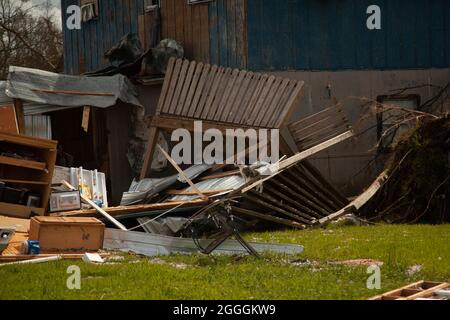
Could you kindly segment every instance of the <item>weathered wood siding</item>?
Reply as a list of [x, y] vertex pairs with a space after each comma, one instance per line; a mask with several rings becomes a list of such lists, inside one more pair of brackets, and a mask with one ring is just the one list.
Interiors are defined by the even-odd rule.
[[211, 63], [234, 68], [247, 68], [247, 30], [246, 21], [247, 17], [246, 6], [246, 0], [216, 0], [211, 2], [209, 8], [210, 30], [210, 45]]
[[[180, 42], [184, 46], [186, 58], [207, 63], [219, 64], [228, 67], [245, 68], [247, 63], [246, 0], [215, 0], [210, 2], [188, 5], [186, 0], [161, 0], [160, 17], [161, 26], [160, 31], [161, 39], [172, 38]], [[82, 24], [82, 30], [69, 30], [64, 27], [65, 72], [71, 74], [78, 74], [104, 67], [109, 64], [104, 58], [104, 53], [127, 33], [137, 33], [146, 49], [150, 46], [153, 21], [153, 13], [144, 13], [144, 0], [99, 0], [99, 18]], [[67, 7], [80, 4], [80, 0], [62, 0], [62, 9], [63, 27], [68, 17], [66, 13]]]
[[81, 30], [68, 30], [65, 26], [68, 17], [66, 12], [67, 6], [80, 4], [80, 0], [61, 0], [62, 4], [62, 10], [64, 37], [65, 72], [69, 74], [80, 74], [88, 71], [92, 71], [107, 65], [107, 61], [104, 58], [104, 53], [108, 50], [123, 36], [128, 33], [138, 33], [138, 16], [143, 13], [143, 1], [137, 0], [99, 0], [99, 18], [83, 23]]
[[[450, 67], [450, 0], [342, 0], [338, 1], [312, 0], [247, 0], [248, 22], [249, 68], [259, 70], [326, 70], [369, 69], [373, 70], [398, 69], [438, 68]], [[374, 4], [381, 8], [382, 30], [368, 30], [366, 24], [368, 16], [366, 13], [367, 7]]]

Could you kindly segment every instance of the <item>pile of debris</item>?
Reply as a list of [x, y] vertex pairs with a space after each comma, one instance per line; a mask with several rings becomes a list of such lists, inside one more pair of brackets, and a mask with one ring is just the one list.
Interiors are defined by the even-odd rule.
[[417, 125], [405, 135], [401, 139], [395, 146], [387, 166], [389, 178], [387, 182], [380, 191], [364, 209], [365, 216], [372, 221], [384, 221], [390, 223], [450, 223], [450, 209], [449, 205], [450, 191], [450, 118], [448, 114], [441, 117], [429, 115], [421, 118]]
[[[1, 133], [6, 152], [0, 159], [0, 180], [6, 187], [0, 203], [0, 214], [25, 219], [19, 223], [27, 226], [20, 232], [8, 221], [1, 221], [2, 239], [5, 243], [6, 260], [77, 258], [100, 261], [102, 257], [85, 255], [107, 250], [118, 250], [152, 256], [164, 254], [201, 252], [207, 254], [214, 252], [237, 254], [245, 252], [256, 256], [267, 251], [285, 253], [301, 253], [304, 247], [296, 245], [249, 243], [240, 235], [244, 230], [268, 230], [278, 228], [302, 229], [323, 226], [360, 209], [376, 194], [388, 177], [385, 172], [360, 196], [349, 202], [307, 159], [354, 136], [354, 132], [339, 104], [294, 123], [289, 123], [290, 116], [298, 105], [304, 82], [240, 70], [235, 70], [171, 57], [168, 62], [161, 94], [156, 114], [149, 121], [149, 137], [140, 179], [133, 182], [130, 188], [123, 196], [121, 206], [109, 208], [104, 174], [79, 168], [55, 167], [57, 142], [12, 134]], [[170, 155], [169, 147], [157, 144], [160, 132], [172, 132], [181, 128], [191, 133], [197, 133], [199, 120], [204, 130], [212, 129], [228, 137], [232, 129], [235, 139], [247, 140], [244, 130], [290, 131], [293, 140], [290, 145], [281, 137], [278, 161], [254, 162], [251, 155], [255, 149], [275, 152], [268, 138], [266, 143], [246, 144], [244, 150], [227, 150], [227, 157], [232, 156], [233, 161], [210, 164], [203, 163], [182, 167]], [[154, 157], [162, 158], [172, 165], [173, 174], [156, 178], [151, 173]], [[12, 192], [8, 187], [31, 186], [27, 192]], [[27, 156], [25, 151], [36, 149], [35, 157]]]

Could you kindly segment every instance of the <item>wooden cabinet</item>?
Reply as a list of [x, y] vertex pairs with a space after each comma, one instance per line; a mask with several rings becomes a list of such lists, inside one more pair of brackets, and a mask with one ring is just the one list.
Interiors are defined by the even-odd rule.
[[0, 214], [8, 216], [27, 218], [33, 215], [45, 215], [51, 190], [52, 178], [57, 155], [57, 142], [55, 141], [8, 133], [0, 132], [0, 181], [6, 184], [10, 188], [26, 190], [28, 194], [37, 197], [38, 202], [29, 206], [25, 198], [19, 203], [6, 203], [4, 193], [0, 199]]

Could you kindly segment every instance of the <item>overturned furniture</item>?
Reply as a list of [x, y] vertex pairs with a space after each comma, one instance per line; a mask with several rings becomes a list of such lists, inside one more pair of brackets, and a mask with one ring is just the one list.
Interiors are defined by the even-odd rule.
[[240, 70], [227, 68], [180, 59], [170, 58], [157, 110], [155, 116], [151, 118], [149, 138], [141, 175], [142, 180], [149, 175], [157, 141], [159, 131], [163, 129], [171, 131], [182, 128], [194, 132], [194, 121], [202, 121], [203, 129], [215, 128], [224, 132], [228, 129], [241, 129], [254, 128], [277, 129], [284, 128], [300, 98], [304, 82]]

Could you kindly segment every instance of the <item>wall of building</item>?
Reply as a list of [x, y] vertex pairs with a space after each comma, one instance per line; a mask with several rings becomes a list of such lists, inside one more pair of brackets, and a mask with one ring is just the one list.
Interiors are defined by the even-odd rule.
[[[435, 96], [440, 91], [436, 86], [445, 87], [450, 81], [450, 68], [444, 69], [412, 70], [366, 71], [338, 71], [316, 72], [303, 71], [289, 72], [273, 72], [277, 75], [305, 81], [304, 93], [300, 104], [291, 121], [298, 120], [334, 104], [338, 101], [342, 103], [351, 123], [355, 124], [355, 130], [357, 134], [373, 128], [354, 140], [345, 142], [314, 157], [314, 162], [329, 179], [348, 195], [357, 195], [372, 182], [379, 173], [382, 167], [384, 158], [380, 157], [378, 161], [371, 164], [377, 153], [374, 147], [377, 143], [376, 117], [367, 113], [367, 102], [376, 101], [378, 96], [393, 94], [395, 89], [421, 86], [421, 88], [406, 91], [410, 94], [416, 94], [420, 96], [422, 103]], [[360, 122], [361, 118], [368, 115], [367, 120]]]
[[[450, 2], [446, 0], [324, 0], [247, 0], [248, 12], [248, 68], [259, 70], [319, 70], [374, 69], [382, 70], [393, 69], [439, 68], [450, 67]], [[369, 16], [366, 12], [369, 5], [378, 5], [381, 10], [381, 30], [369, 30], [366, 23]]]

